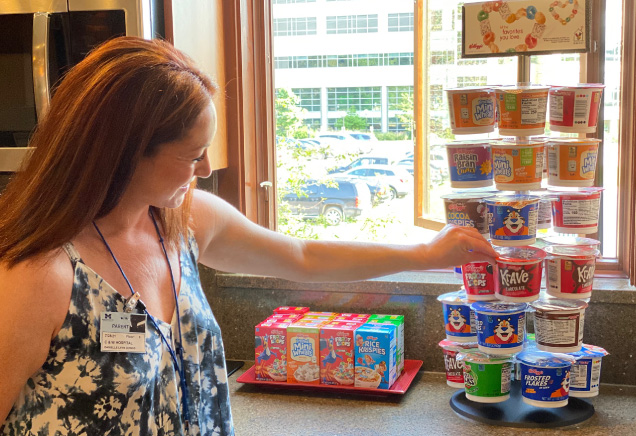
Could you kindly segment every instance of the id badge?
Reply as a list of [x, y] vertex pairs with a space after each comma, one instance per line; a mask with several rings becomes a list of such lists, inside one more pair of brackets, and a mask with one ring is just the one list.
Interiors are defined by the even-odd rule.
[[117, 352], [140, 353], [145, 353], [146, 314], [140, 314], [116, 312], [102, 312], [100, 318], [100, 340], [102, 352]]

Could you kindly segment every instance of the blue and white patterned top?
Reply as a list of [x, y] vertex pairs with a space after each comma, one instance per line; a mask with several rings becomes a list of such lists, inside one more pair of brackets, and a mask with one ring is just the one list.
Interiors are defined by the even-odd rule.
[[[179, 377], [167, 348], [150, 320], [146, 324], [146, 353], [100, 352], [100, 312], [123, 312], [125, 299], [89, 267], [85, 265], [72, 245], [66, 244], [65, 249], [74, 267], [74, 280], [69, 311], [61, 329], [51, 343], [47, 359], [43, 367], [26, 382], [0, 431], [4, 435], [182, 435], [182, 428]], [[191, 235], [187, 245], [183, 243], [180, 255], [181, 281], [179, 296], [186, 375], [190, 399], [190, 435], [234, 435], [221, 332], [202, 289], [197, 267], [198, 249], [194, 239]], [[179, 334], [174, 314], [171, 326], [157, 319], [157, 323], [168, 340], [172, 342], [172, 332]]]

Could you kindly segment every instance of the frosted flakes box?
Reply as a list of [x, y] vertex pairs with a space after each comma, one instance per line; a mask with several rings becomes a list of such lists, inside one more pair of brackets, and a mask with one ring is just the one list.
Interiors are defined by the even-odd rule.
[[302, 307], [286, 306], [282, 306], [275, 309], [274, 310], [274, 314], [304, 314], [307, 312], [309, 312], [310, 308], [308, 307]]
[[396, 347], [397, 375], [401, 374], [404, 369], [404, 339], [405, 335], [404, 328], [404, 315], [394, 315], [374, 314], [369, 317], [368, 322], [371, 322], [381, 324], [392, 324], [397, 327], [396, 334]]
[[355, 333], [355, 387], [390, 389], [397, 378], [396, 351], [396, 326], [372, 324], [367, 323], [359, 327]]
[[258, 381], [275, 381], [282, 382], [287, 380], [287, 327], [292, 323], [286, 322], [264, 321], [255, 327], [255, 376]]
[[301, 321], [290, 324], [287, 329], [288, 346], [287, 351], [287, 383], [300, 383], [319, 384], [320, 380], [319, 355], [319, 338], [320, 328], [324, 325], [324, 321], [319, 321], [311, 323]]
[[331, 322], [323, 325], [320, 329], [320, 379], [322, 384], [331, 385], [354, 385], [354, 336], [356, 329], [361, 325], [357, 323], [349, 323]]

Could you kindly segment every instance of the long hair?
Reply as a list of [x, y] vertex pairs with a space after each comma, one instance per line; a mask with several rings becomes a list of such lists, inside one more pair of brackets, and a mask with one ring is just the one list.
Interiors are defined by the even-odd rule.
[[[120, 201], [140, 160], [154, 155], [163, 143], [180, 139], [193, 124], [200, 113], [211, 104], [217, 86], [194, 64], [190, 58], [166, 42], [158, 40], [151, 41], [133, 37], [122, 37], [110, 40], [98, 47], [67, 73], [54, 94], [48, 112], [37, 126], [29, 143], [34, 147], [33, 154], [13, 178], [0, 198], [0, 260], [10, 266], [28, 258], [58, 248], [72, 239], [93, 220], [107, 215]], [[157, 211], [167, 240], [174, 246], [187, 231], [192, 188], [180, 208]]]

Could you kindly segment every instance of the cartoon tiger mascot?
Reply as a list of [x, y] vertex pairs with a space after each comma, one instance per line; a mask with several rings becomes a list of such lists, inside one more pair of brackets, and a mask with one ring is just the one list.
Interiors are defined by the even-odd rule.
[[558, 390], [553, 392], [550, 396], [552, 398], [556, 398], [563, 397], [567, 396], [569, 392], [570, 378], [570, 371], [567, 371], [561, 383], [561, 388]]
[[509, 210], [507, 215], [503, 221], [504, 226], [497, 229], [495, 233], [498, 236], [517, 236], [528, 235], [528, 228], [525, 224], [525, 220], [517, 210]]
[[447, 331], [455, 333], [471, 333], [471, 328], [470, 324], [466, 324], [466, 319], [461, 313], [462, 307], [455, 309], [453, 309], [449, 312], [448, 319], [446, 326]]
[[506, 319], [498, 319], [498, 323], [494, 330], [494, 335], [487, 337], [485, 342], [489, 344], [510, 344], [517, 343], [518, 337], [513, 326], [510, 323], [510, 318]]

